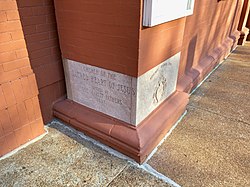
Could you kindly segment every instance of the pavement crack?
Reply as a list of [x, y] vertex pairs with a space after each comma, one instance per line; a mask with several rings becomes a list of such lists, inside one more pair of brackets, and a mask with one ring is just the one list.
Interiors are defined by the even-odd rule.
[[122, 172], [130, 166], [129, 163], [123, 168], [123, 169], [114, 176], [108, 184], [106, 184], [106, 187], [110, 186], [110, 185], [114, 180], [120, 176]]
[[176, 187], [182, 187], [174, 181], [168, 177], [159, 172], [149, 165], [150, 164], [145, 163], [142, 165], [135, 165], [139, 168], [142, 169], [148, 173], [154, 176], [163, 181], [171, 186]]

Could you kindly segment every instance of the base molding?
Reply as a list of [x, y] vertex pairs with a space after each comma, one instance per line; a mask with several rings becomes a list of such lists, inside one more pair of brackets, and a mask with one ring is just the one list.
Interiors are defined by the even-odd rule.
[[93, 110], [67, 99], [59, 102], [54, 105], [54, 116], [62, 120], [77, 129], [92, 137], [132, 158], [139, 163], [143, 163], [150, 154], [184, 112], [189, 100], [189, 95], [186, 93], [176, 91], [172, 96], [163, 103], [155, 110], [142, 122], [136, 127], [123, 122], [99, 112]]
[[[177, 90], [180, 91], [184, 92], [189, 93], [209, 74], [217, 65], [227, 57], [234, 48], [234, 41], [233, 39], [228, 37], [221, 45], [216, 48], [208, 55], [202, 59], [201, 59], [197, 65], [186, 71], [184, 75], [178, 80]], [[236, 38], [239, 35], [235, 35]]]
[[240, 31], [240, 36], [238, 40], [238, 45], [244, 45], [246, 41], [249, 34], [249, 29], [245, 27], [241, 30], [243, 31]]

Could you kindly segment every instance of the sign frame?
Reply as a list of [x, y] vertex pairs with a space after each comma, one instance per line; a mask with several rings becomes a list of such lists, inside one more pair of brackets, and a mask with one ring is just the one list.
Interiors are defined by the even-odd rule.
[[144, 0], [143, 21], [143, 26], [150, 27], [151, 27], [164, 23], [178, 19], [183, 17], [188, 16], [193, 14], [194, 8], [195, 0], [180, 0], [176, 1], [170, 0]]

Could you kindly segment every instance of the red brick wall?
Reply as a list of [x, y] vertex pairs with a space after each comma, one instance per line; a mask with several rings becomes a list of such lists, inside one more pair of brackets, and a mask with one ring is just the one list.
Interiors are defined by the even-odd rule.
[[[189, 67], [198, 65], [200, 61], [216, 48], [220, 46], [225, 40], [229, 35], [228, 30], [229, 32], [232, 21], [232, 18], [235, 11], [235, 3], [232, 1], [223, 1], [219, 2], [216, 0], [210, 1], [196, 1], [195, 5], [194, 14], [191, 16], [187, 17], [183, 44], [182, 55], [182, 63], [183, 69], [182, 67], [180, 73], [184, 73], [186, 65]], [[193, 51], [189, 51], [193, 45]]]
[[179, 71], [179, 85], [180, 91], [188, 91], [204, 78], [207, 73], [228, 54], [232, 46], [233, 42], [236, 43], [231, 36], [237, 28], [231, 26], [234, 22], [238, 23], [239, 19], [235, 17], [235, 13], [240, 11], [237, 6], [241, 7], [242, 3], [242, 0], [228, 1], [208, 0], [210, 1], [196, 0], [195, 2], [195, 6], [193, 15], [149, 28], [142, 27], [140, 34], [139, 75], [143, 73], [167, 59], [176, 53], [181, 51], [181, 59]]
[[[181, 57], [180, 78], [184, 76], [186, 72], [193, 68], [194, 69], [205, 61], [216, 58], [217, 63], [227, 53], [233, 41], [230, 37], [231, 31], [235, 31], [231, 27], [233, 22], [238, 22], [238, 19], [234, 20], [237, 4], [241, 4], [242, 0], [228, 1], [220, 1], [216, 0], [204, 1], [200, 1], [196, 0], [195, 4], [194, 15], [155, 26], [151, 28], [142, 27], [143, 4], [143, 0], [132, 0], [122, 1], [112, 0], [108, 1], [96, 0], [92, 1], [80, 0], [55, 0], [56, 9], [61, 47], [63, 56], [70, 59], [111, 70], [136, 77], [144, 73], [178, 52], [182, 52]], [[207, 72], [202, 72], [198, 69], [191, 72], [193, 77], [183, 79], [194, 79], [190, 81], [196, 81], [198, 75], [201, 80]], [[206, 65], [212, 67], [214, 62], [206, 62]], [[212, 52], [217, 54], [210, 55]], [[206, 66], [201, 68], [207, 69]]]
[[0, 3], [0, 156], [1, 156], [11, 151], [21, 145], [36, 137], [44, 132], [43, 125], [38, 98], [38, 90], [35, 76], [31, 68], [22, 28], [17, 7], [16, 1], [12, 0], [1, 0]]
[[140, 31], [139, 56], [139, 62], [138, 75], [141, 75], [156, 66], [177, 53], [181, 51], [182, 47], [184, 30], [186, 18], [179, 19], [162, 24], [150, 28], [146, 27], [142, 27]]
[[18, 7], [20, 15], [26, 43], [30, 59], [31, 65], [36, 75], [39, 91], [39, 96], [40, 102], [43, 118], [45, 123], [49, 122], [52, 118], [52, 106], [54, 102], [61, 98], [66, 94], [65, 87], [63, 69], [60, 50], [58, 40], [57, 29], [55, 17], [53, 0], [17, 0]]
[[137, 77], [138, 61], [138, 55], [140, 20], [140, 0], [124, 0], [120, 1], [116, 0], [110, 0], [106, 1], [100, 0], [55, 0], [56, 9], [60, 40], [63, 57], [80, 62], [126, 74]]

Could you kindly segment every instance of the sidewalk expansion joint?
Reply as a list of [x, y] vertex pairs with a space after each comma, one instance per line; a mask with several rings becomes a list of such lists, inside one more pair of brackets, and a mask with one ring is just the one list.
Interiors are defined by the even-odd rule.
[[[150, 155], [146, 161], [145, 160], [144, 164], [140, 165], [130, 158], [115, 150], [107, 146], [92, 138], [87, 136], [83, 133], [71, 127], [67, 126], [63, 123], [60, 121], [56, 119], [47, 125], [48, 127], [52, 127], [54, 125], [58, 125], [70, 132], [72, 136], [75, 136], [84, 140], [91, 143], [96, 146], [107, 152], [113, 156], [117, 157], [123, 160], [127, 161], [127, 163], [135, 166], [140, 169], [142, 169], [148, 173], [152, 175], [170, 185], [174, 187], [180, 187], [180, 185], [179, 185], [172, 180], [166, 176], [160, 173], [154, 169], [149, 165], [146, 163], [153, 155], [157, 150], [162, 143], [163, 143], [176, 127], [183, 119], [184, 117], [187, 113], [187, 111], [185, 111], [185, 112], [179, 119], [176, 123], [170, 130], [163, 139], [154, 150]], [[111, 182], [121, 174], [129, 165], [126, 165], [108, 184], [107, 186], [111, 184]]]
[[126, 165], [121, 171], [117, 173], [111, 181], [107, 184], [106, 183], [106, 187], [110, 186], [111, 183], [122, 174], [123, 171], [129, 167], [129, 165]]
[[162, 180], [168, 184], [174, 187], [181, 187], [181, 186], [171, 179], [161, 173], [157, 171], [148, 164], [146, 163], [142, 164], [144, 165], [138, 165], [138, 167], [149, 173], [154, 176], [157, 177], [157, 178]]

